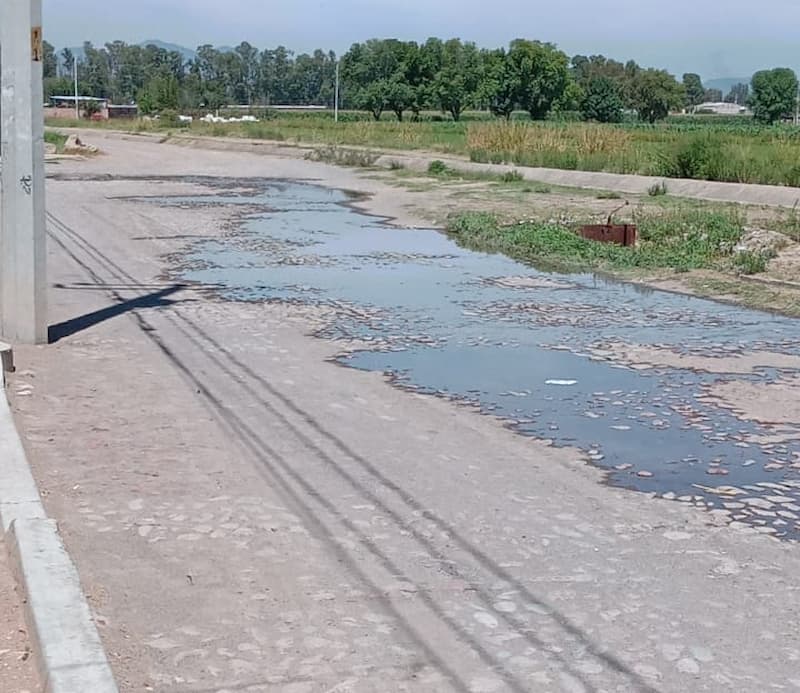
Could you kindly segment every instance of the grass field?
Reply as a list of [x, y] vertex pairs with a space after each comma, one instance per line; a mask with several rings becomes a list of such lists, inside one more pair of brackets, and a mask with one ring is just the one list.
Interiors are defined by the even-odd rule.
[[[746, 118], [676, 117], [655, 126], [637, 123], [605, 125], [572, 122], [532, 122], [516, 119], [508, 123], [487, 119], [485, 114], [472, 114], [461, 122], [427, 119], [417, 122], [398, 122], [387, 117], [379, 122], [364, 119], [362, 114], [343, 114], [343, 121], [336, 124], [328, 112], [273, 114], [258, 123], [209, 124], [198, 122], [182, 128], [163, 120], [113, 121], [91, 125], [136, 131], [188, 131], [195, 135], [237, 137], [319, 145], [345, 145], [402, 150], [427, 150], [470, 157], [474, 161], [566, 169], [638, 174], [734, 182], [800, 186], [800, 129], [789, 126], [763, 127]], [[49, 121], [50, 126], [85, 126], [87, 122]]]
[[546, 269], [564, 271], [593, 269], [620, 272], [665, 269], [678, 272], [706, 269], [752, 274], [763, 272], [768, 258], [749, 252], [733, 252], [743, 233], [746, 219], [735, 210], [707, 210], [692, 208], [677, 208], [654, 211], [635, 211], [634, 218], [639, 230], [639, 243], [634, 247], [625, 247], [586, 240], [576, 234], [574, 229], [558, 223], [533, 221], [502, 225], [493, 215], [485, 213], [468, 213], [455, 215], [448, 227], [448, 233], [459, 243], [473, 250], [501, 253]]

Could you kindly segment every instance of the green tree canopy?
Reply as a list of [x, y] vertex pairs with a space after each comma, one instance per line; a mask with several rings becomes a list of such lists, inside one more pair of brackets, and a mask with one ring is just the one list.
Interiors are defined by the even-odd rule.
[[699, 105], [705, 100], [705, 89], [702, 83], [701, 77], [697, 74], [693, 73], [687, 73], [683, 75], [683, 85], [686, 96], [686, 104], [690, 109]]
[[581, 103], [581, 114], [587, 120], [591, 120], [603, 123], [615, 123], [621, 121], [624, 107], [619, 84], [615, 81], [607, 77], [594, 77], [586, 88]]
[[481, 64], [478, 50], [474, 43], [463, 43], [458, 39], [452, 39], [445, 42], [442, 47], [441, 60], [441, 68], [436, 76], [432, 87], [434, 96], [442, 110], [451, 114], [454, 120], [458, 121], [461, 115], [466, 108], [474, 104], [477, 97], [481, 74]]
[[518, 95], [519, 105], [528, 111], [532, 119], [544, 119], [565, 91], [570, 80], [568, 57], [553, 45], [529, 40], [519, 39], [512, 42], [508, 54], [508, 58], [520, 81], [520, 89]]
[[482, 72], [478, 94], [479, 98], [488, 108], [493, 115], [509, 120], [516, 107], [521, 89], [521, 76], [509, 59], [506, 49], [500, 49], [482, 52]]
[[638, 113], [640, 119], [652, 123], [666, 118], [672, 109], [680, 108], [684, 104], [685, 96], [683, 87], [677, 82], [673, 76], [664, 70], [650, 69], [640, 70], [631, 78], [629, 95], [631, 105]]
[[749, 100], [749, 104], [752, 109], [756, 119], [765, 123], [775, 123], [794, 111], [798, 90], [798, 80], [794, 71], [788, 68], [777, 68], [758, 72], [752, 78], [752, 93]]

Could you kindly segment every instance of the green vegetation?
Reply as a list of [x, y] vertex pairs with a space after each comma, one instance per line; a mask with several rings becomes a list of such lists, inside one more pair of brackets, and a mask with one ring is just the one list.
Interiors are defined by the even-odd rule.
[[[191, 134], [247, 137], [322, 145], [398, 149], [424, 149], [468, 156], [474, 161], [734, 182], [800, 186], [800, 131], [776, 123], [792, 112], [798, 81], [793, 71], [783, 67], [756, 73], [752, 86], [737, 84], [725, 98], [732, 103], [751, 104], [756, 118], [670, 117], [672, 111], [697, 108], [704, 100], [724, 98], [705, 87], [697, 74], [687, 72], [680, 83], [666, 71], [596, 56], [568, 56], [551, 43], [524, 39], [513, 40], [507, 47], [485, 49], [465, 40], [432, 38], [421, 44], [393, 39], [372, 39], [354, 45], [340, 58], [328, 50], [296, 55], [282, 46], [261, 51], [245, 41], [230, 52], [203, 45], [188, 63], [180, 53], [155, 46], [137, 46], [118, 41], [97, 47], [85, 42], [77, 70], [82, 93], [120, 103], [138, 102], [142, 115], [161, 115], [159, 123], [143, 122], [129, 126], [138, 131], [187, 128], [176, 115], [202, 115], [229, 107], [228, 114], [247, 112], [259, 118], [260, 123], [219, 124], [193, 123]], [[45, 94], [71, 93], [72, 52], [65, 50], [58, 55], [48, 43], [44, 53]], [[329, 112], [291, 114], [269, 108], [270, 104], [333, 106], [337, 63], [340, 67], [342, 108], [341, 121], [335, 124]]]
[[626, 247], [587, 240], [578, 235], [574, 229], [551, 223], [527, 222], [503, 227], [493, 215], [482, 213], [465, 213], [452, 218], [447, 232], [465, 247], [481, 251], [502, 253], [539, 266], [544, 265], [554, 269], [579, 270], [589, 269], [614, 271], [653, 270], [668, 269], [681, 272], [697, 269], [730, 269], [734, 267], [750, 273], [764, 270], [765, 264], [759, 266], [757, 258], [747, 257], [744, 261], [734, 250], [742, 235], [744, 220], [735, 212], [722, 212], [692, 209], [680, 209], [646, 212], [639, 209], [634, 216], [639, 229], [639, 242], [636, 247]]
[[[585, 117], [616, 120], [623, 108], [638, 110], [641, 119], [650, 122], [666, 117], [669, 109], [683, 104], [683, 87], [665, 71], [642, 68], [632, 61], [624, 65], [600, 56], [571, 58], [549, 42], [516, 38], [507, 48], [483, 49], [466, 40], [430, 38], [424, 44], [388, 38], [356, 43], [339, 59], [331, 50], [295, 55], [283, 46], [261, 51], [245, 41], [232, 50], [218, 50], [207, 44], [197, 48], [195, 58], [187, 62], [180, 53], [153, 45], [143, 46], [116, 41], [99, 48], [86, 41], [78, 65], [78, 79], [84, 95], [108, 99], [118, 103], [138, 102], [141, 112], [147, 115], [167, 111], [212, 111], [237, 103], [261, 108], [270, 104], [333, 106], [337, 63], [340, 67], [342, 106], [365, 111], [378, 121], [386, 111], [401, 121], [409, 111], [416, 117], [425, 109], [435, 109], [458, 122], [467, 109], [483, 110], [507, 119], [518, 108], [535, 121], [576, 112], [585, 101]], [[58, 56], [49, 43], [45, 50], [45, 96], [71, 93], [71, 76], [75, 57], [68, 48]]]
[[581, 112], [585, 120], [603, 123], [619, 123], [623, 117], [624, 102], [618, 84], [608, 77], [596, 77], [590, 81], [583, 94], [581, 105]]
[[767, 268], [768, 257], [760, 253], [749, 251], [737, 252], [733, 260], [734, 266], [739, 273], [746, 275], [751, 275], [764, 272]]
[[648, 190], [648, 195], [651, 197], [655, 197], [666, 196], [668, 193], [668, 189], [666, 183], [662, 181], [658, 183], [653, 184]]
[[44, 140], [46, 144], [55, 146], [58, 153], [62, 152], [67, 138], [61, 134], [47, 129], [44, 134]]
[[793, 70], [786, 68], [777, 68], [772, 70], [761, 71], [755, 74], [752, 80], [752, 94], [750, 102], [756, 120], [769, 124], [774, 123], [794, 111], [796, 98], [798, 93], [798, 80]]
[[500, 182], [509, 183], [519, 182], [524, 180], [524, 176], [519, 171], [513, 170], [500, 175]]
[[337, 165], [351, 167], [369, 168], [373, 166], [379, 157], [379, 154], [364, 150], [357, 150], [342, 148], [334, 146], [327, 147], [315, 150], [309, 153], [306, 158], [310, 160], [320, 161]]
[[[655, 126], [637, 123], [607, 124], [550, 121], [542, 122], [487, 120], [486, 114], [465, 111], [460, 122], [434, 120], [436, 113], [420, 112], [420, 122], [401, 122], [385, 117], [376, 122], [353, 113], [341, 113], [343, 122], [335, 123], [331, 113], [279, 113], [263, 109], [257, 114], [263, 119], [256, 123], [192, 123], [191, 135], [240, 137], [319, 145], [356, 146], [389, 150], [425, 150], [470, 157], [475, 162], [647, 175], [665, 178], [682, 177], [730, 182], [800, 186], [800, 131], [791, 126], [758, 124], [747, 118], [679, 117]], [[118, 128], [139, 132], [185, 129], [185, 125], [163, 118], [159, 121], [111, 121], [91, 123], [92, 127]], [[87, 126], [86, 122], [49, 120], [48, 125], [58, 127]]]

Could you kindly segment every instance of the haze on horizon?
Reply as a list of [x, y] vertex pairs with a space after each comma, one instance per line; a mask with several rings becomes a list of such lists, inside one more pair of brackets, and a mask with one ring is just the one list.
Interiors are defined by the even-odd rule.
[[727, 0], [723, 3], [682, 0], [654, 4], [635, 0], [577, 0], [567, 3], [520, 0], [508, 0], [500, 5], [488, 5], [481, 0], [404, 0], [321, 0], [285, 2], [250, 0], [139, 0], [135, 3], [105, 3], [100, 12], [97, 0], [44, 0], [45, 37], [58, 48], [79, 45], [86, 39], [98, 45], [117, 39], [135, 43], [148, 39], [158, 39], [194, 48], [201, 44], [236, 45], [245, 40], [260, 48], [283, 45], [299, 53], [320, 48], [343, 53], [353, 42], [386, 37], [423, 41], [430, 36], [463, 38], [488, 47], [505, 45], [514, 38], [521, 37], [553, 42], [570, 55], [599, 53], [621, 60], [633, 59], [643, 66], [664, 67], [679, 76], [684, 72], [699, 72], [705, 79], [748, 76], [758, 69], [780, 66], [799, 68], [794, 30], [800, 21], [800, 1], [776, 0], [762, 4], [744, 0]]

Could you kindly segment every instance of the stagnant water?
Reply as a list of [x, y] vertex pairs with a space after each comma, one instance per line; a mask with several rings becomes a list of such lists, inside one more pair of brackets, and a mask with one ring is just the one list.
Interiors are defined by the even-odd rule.
[[[583, 449], [594, 463], [609, 470], [611, 483], [721, 509], [726, 502], [734, 518], [782, 537], [800, 538], [800, 469], [800, 441], [795, 437], [780, 443], [758, 444], [752, 438], [774, 433], [774, 429], [741, 419], [708, 401], [704, 388], [727, 379], [772, 383], [781, 372], [767, 367], [748, 375], [712, 374], [677, 368], [635, 370], [604, 358], [602, 348], [611, 342], [665, 346], [686, 353], [709, 356], [731, 355], [759, 349], [800, 355], [800, 321], [682, 295], [647, 289], [586, 274], [564, 275], [541, 272], [506, 258], [463, 250], [436, 230], [398, 230], [347, 206], [347, 194], [308, 184], [236, 181], [251, 187], [246, 194], [219, 185], [219, 197], [160, 199], [159, 204], [250, 204], [237, 233], [198, 244], [187, 258], [185, 278], [223, 286], [223, 294], [234, 301], [280, 300], [348, 306], [326, 335], [366, 339], [374, 348], [341, 357], [351, 367], [387, 372], [400, 385], [477, 403], [484, 411], [503, 418], [520, 433]], [[712, 490], [723, 485], [741, 488], [739, 496]]]

